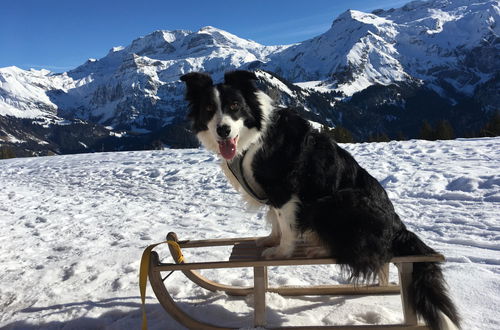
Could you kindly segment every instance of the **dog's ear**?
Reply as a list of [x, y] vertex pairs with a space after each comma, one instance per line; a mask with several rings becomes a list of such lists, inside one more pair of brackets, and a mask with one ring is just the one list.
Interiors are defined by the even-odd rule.
[[224, 78], [226, 84], [234, 87], [241, 90], [253, 91], [257, 89], [253, 81], [258, 80], [258, 79], [254, 72], [242, 70], [236, 70], [225, 73]]
[[196, 99], [199, 97], [200, 93], [213, 86], [213, 82], [211, 78], [208, 74], [204, 73], [196, 72], [191, 72], [180, 77], [180, 80], [186, 83], [187, 88], [186, 99], [191, 101]]

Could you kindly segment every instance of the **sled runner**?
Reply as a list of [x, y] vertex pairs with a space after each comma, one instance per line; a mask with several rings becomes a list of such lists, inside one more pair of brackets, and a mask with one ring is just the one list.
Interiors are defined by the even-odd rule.
[[[172, 232], [167, 235], [167, 241], [149, 246], [144, 252], [141, 262], [140, 277], [141, 296], [143, 303], [143, 329], [147, 327], [144, 307], [146, 283], [148, 277], [154, 292], [159, 301], [166, 311], [177, 321], [190, 329], [231, 329], [196, 320], [179, 308], [171, 296], [164, 282], [166, 277], [161, 273], [180, 271], [193, 282], [201, 287], [211, 291], [223, 291], [229, 295], [242, 296], [254, 294], [254, 327], [266, 327], [266, 305], [265, 296], [266, 292], [271, 292], [286, 296], [325, 295], [355, 295], [400, 294], [403, 308], [404, 320], [403, 324], [377, 325], [357, 325], [342, 326], [280, 327], [276, 329], [394, 329], [428, 329], [428, 327], [418, 323], [415, 312], [411, 307], [408, 300], [409, 286], [411, 282], [413, 264], [420, 262], [444, 262], [442, 254], [396, 257], [389, 261], [397, 266], [399, 275], [399, 285], [388, 283], [389, 263], [378, 275], [378, 283], [369, 285], [332, 285], [310, 286], [291, 286], [269, 287], [267, 277], [267, 266], [290, 266], [336, 264], [336, 260], [332, 258], [307, 258], [304, 253], [309, 246], [304, 243], [298, 243], [296, 250], [291, 258], [285, 259], [265, 259], [261, 257], [262, 248], [257, 247], [255, 243], [257, 237], [247, 238], [200, 240], [189, 240], [179, 241], [176, 234]], [[253, 268], [254, 278], [254, 285], [250, 287], [241, 287], [222, 284], [206, 278], [196, 270], [207, 269], [242, 268], [244, 267]], [[232, 252], [227, 261], [199, 262], [189, 262], [184, 259], [181, 249], [214, 247], [217, 246], [232, 246]], [[156, 246], [163, 243], [168, 244], [172, 256], [175, 262], [171, 263], [161, 262], [158, 253], [152, 251]]]

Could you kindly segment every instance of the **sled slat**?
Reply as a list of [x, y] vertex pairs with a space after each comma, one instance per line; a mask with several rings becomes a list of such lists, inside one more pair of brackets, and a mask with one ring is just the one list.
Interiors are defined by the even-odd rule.
[[254, 267], [254, 327], [264, 327], [266, 324], [266, 297], [265, 295], [267, 287], [267, 267]]
[[245, 238], [227, 238], [217, 239], [195, 240], [186, 240], [178, 241], [178, 244], [183, 248], [209, 247], [220, 246], [233, 245], [237, 243], [249, 241], [255, 241], [260, 237], [247, 237]]
[[379, 272], [378, 275], [378, 280], [379, 286], [387, 286], [389, 283], [389, 263], [386, 263]]
[[391, 284], [393, 285], [348, 285], [342, 285], [338, 284], [336, 285], [301, 286], [293, 286], [271, 287], [267, 289], [267, 292], [277, 293], [283, 296], [292, 296], [315, 295], [377, 295], [398, 294], [400, 293], [400, 289], [399, 285]]
[[[243, 260], [239, 260], [206, 262], [200, 262], [176, 264], [168, 263], [160, 263], [155, 269], [155, 271], [189, 270], [202, 269], [229, 268], [257, 267], [264, 266], [280, 266], [303, 265], [337, 264], [336, 258], [312, 258], [308, 259], [304, 258], [294, 259], [264, 259], [260, 258], [258, 259], [248, 258]], [[431, 255], [427, 256], [409, 256], [393, 258], [390, 262], [395, 263], [422, 262], [440, 262], [444, 261], [444, 257], [441, 255]]]
[[418, 320], [415, 311], [410, 301], [410, 288], [412, 283], [413, 263], [401, 263], [397, 264], [398, 268], [400, 281], [401, 291], [401, 298], [403, 309], [404, 320], [406, 325], [418, 325]]
[[374, 329], [385, 330], [429, 330], [428, 326], [422, 325], [403, 325], [396, 324], [392, 325], [366, 325], [344, 326], [296, 326], [272, 328], [265, 328], [268, 329], [291, 330], [341, 330], [370, 330]]
[[336, 263], [336, 260], [332, 258], [320, 259], [268, 259], [255, 260], [252, 258], [248, 258], [248, 260], [228, 261], [200, 262], [176, 264], [168, 263], [160, 263], [155, 269], [155, 271], [189, 270], [202, 269], [229, 268], [257, 267], [266, 266], [276, 266], [299, 265], [308, 265], [331, 264]]

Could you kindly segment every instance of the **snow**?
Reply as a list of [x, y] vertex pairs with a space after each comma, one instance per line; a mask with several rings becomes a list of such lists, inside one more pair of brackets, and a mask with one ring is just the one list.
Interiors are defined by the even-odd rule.
[[6, 133], [7, 134], [0, 139], [7, 141], [8, 141], [12, 143], [22, 143], [26, 141], [22, 140], [21, 140], [10, 134]]
[[282, 91], [286, 93], [290, 96], [294, 96], [295, 94], [293, 91], [288, 88], [288, 86], [282, 82], [277, 78], [266, 72], [262, 71], [258, 71], [257, 73], [256, 71], [256, 76], [260, 79], [265, 79], [269, 84], [269, 85]]
[[[269, 229], [264, 224], [264, 210], [248, 212], [239, 196], [228, 184], [218, 167], [218, 159], [202, 149], [172, 150], [104, 153], [0, 160], [0, 265], [0, 327], [8, 329], [118, 329], [139, 328], [141, 317], [138, 283], [139, 258], [146, 245], [161, 241], [169, 231], [176, 231], [181, 239], [195, 239], [267, 235]], [[343, 145], [385, 186], [404, 222], [427, 243], [448, 257], [444, 270], [453, 297], [464, 319], [463, 329], [491, 330], [500, 328], [500, 222], [498, 217], [500, 201], [500, 138], [429, 142], [417, 141]], [[399, 296], [363, 297], [346, 296], [332, 297], [284, 297], [269, 293], [267, 314], [269, 326], [296, 325], [374, 324], [385, 322], [401, 322], [402, 315]], [[166, 282], [182, 308], [203, 321], [238, 327], [250, 327], [252, 323], [252, 297], [238, 298], [206, 291], [195, 286], [179, 273], [174, 273]], [[269, 274], [271, 285], [346, 283], [341, 273], [335, 266], [309, 266], [305, 267], [270, 267]], [[164, 312], [148, 287], [147, 310], [150, 329], [183, 329]], [[251, 285], [252, 269], [203, 271], [204, 276], [234, 285]], [[187, 260], [214, 260], [227, 257], [228, 251], [223, 248], [189, 250], [184, 254]], [[160, 254], [167, 257], [166, 247], [160, 247]], [[390, 281], [397, 280], [392, 268]]]
[[313, 128], [317, 130], [321, 130], [322, 129], [324, 125], [320, 123], [314, 121], [308, 120], [308, 121]]
[[319, 80], [321, 81], [314, 81], [298, 82], [293, 84], [303, 89], [309, 89], [324, 93], [330, 92], [335, 88], [331, 84], [327, 84], [323, 81]]
[[354, 10], [348, 10], [347, 13], [349, 14], [351, 18], [361, 22], [367, 24], [378, 26], [391, 25], [393, 22], [384, 18], [371, 14], [368, 14], [360, 11]]

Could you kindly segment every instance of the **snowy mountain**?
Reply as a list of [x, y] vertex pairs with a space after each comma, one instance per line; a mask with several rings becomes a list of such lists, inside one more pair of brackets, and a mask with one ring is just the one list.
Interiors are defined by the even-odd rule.
[[333, 23], [331, 28], [320, 36], [288, 48], [273, 56], [271, 60], [264, 67], [273, 71], [294, 82], [319, 81], [321, 85], [330, 84], [329, 88], [338, 89], [350, 96], [354, 93], [374, 84], [388, 85], [396, 81], [403, 81], [411, 78], [405, 71], [397, 59], [398, 53], [394, 45], [395, 39], [398, 34], [397, 25], [391, 21], [371, 14], [350, 10], [339, 16]]
[[[497, 0], [433, 0], [412, 2], [401, 8], [365, 13], [351, 9], [337, 17], [327, 32], [298, 44], [283, 46], [265, 46], [213, 27], [205, 27], [197, 31], [157, 31], [133, 41], [127, 47], [114, 47], [102, 59], [91, 59], [73, 70], [58, 75], [44, 70], [23, 70], [14, 67], [0, 68], [0, 138], [7, 144], [19, 146], [26, 140], [35, 146], [39, 140], [46, 146], [55, 143], [54, 152], [105, 150], [123, 150], [152, 145], [156, 141], [173, 146], [192, 146], [196, 143], [189, 134], [185, 117], [184, 87], [179, 81], [180, 75], [192, 71], [205, 71], [220, 79], [225, 71], [239, 68], [259, 71], [260, 87], [271, 93], [279, 104], [297, 106], [310, 120], [330, 126], [343, 125], [362, 138], [381, 131], [393, 135], [399, 130], [409, 137], [415, 137], [422, 120], [434, 121], [444, 119], [451, 121], [460, 133], [476, 130], [498, 108], [500, 83], [500, 30], [499, 23], [500, 7]], [[100, 138], [84, 143], [74, 136], [70, 148], [61, 148], [51, 137], [53, 128], [61, 122], [71, 124], [100, 126]], [[50, 123], [48, 129], [35, 134], [28, 119]]]
[[491, 79], [500, 68], [500, 28], [499, 24], [500, 10], [499, 1], [461, 0], [414, 1], [401, 8], [388, 10], [377, 10], [370, 14], [352, 10], [345, 12], [336, 19], [329, 30], [320, 36], [288, 48], [274, 55], [266, 67], [295, 82], [302, 81], [322, 81], [321, 85], [330, 84], [330, 88], [337, 88], [349, 96], [374, 84], [388, 85], [400, 81], [416, 80], [426, 84], [432, 84], [436, 90], [441, 91], [439, 80], [445, 80], [459, 91], [471, 94], [476, 86]]
[[183, 90], [179, 88], [179, 75], [192, 71], [207, 71], [220, 78], [226, 70], [238, 68], [246, 63], [258, 60], [264, 60], [268, 54], [283, 47], [267, 47], [235, 36], [227, 32], [211, 27], [205, 27], [196, 32], [180, 31], [157, 31], [144, 37], [135, 40], [127, 47], [115, 47], [101, 60], [91, 60], [66, 74], [76, 81], [89, 80], [79, 87], [55, 96], [55, 101], [61, 104], [61, 116], [71, 116], [119, 128], [131, 129], [138, 127], [153, 130], [172, 123], [179, 115], [179, 110], [185, 107], [183, 100]]

